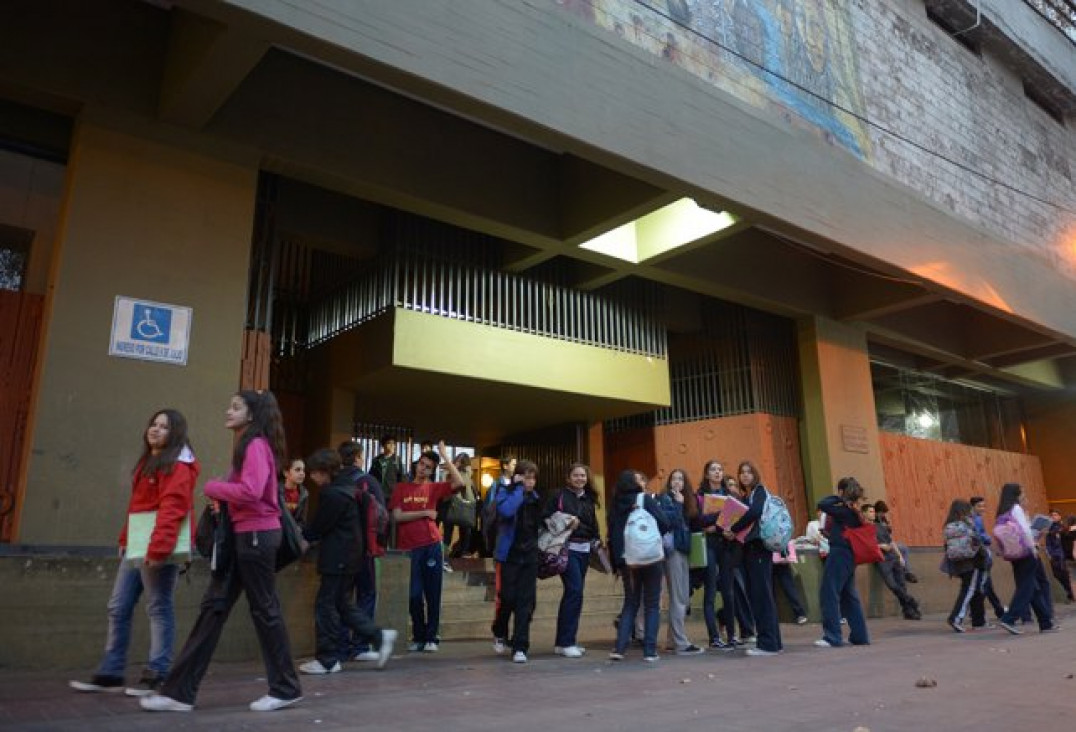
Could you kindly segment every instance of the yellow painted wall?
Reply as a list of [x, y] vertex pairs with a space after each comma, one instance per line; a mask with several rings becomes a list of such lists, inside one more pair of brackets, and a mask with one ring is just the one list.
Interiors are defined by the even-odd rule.
[[[193, 445], [203, 465], [203, 477], [220, 474], [227, 468], [232, 439], [223, 426], [224, 410], [238, 383], [257, 172], [254, 166], [247, 167], [83, 122], [76, 130], [52, 273], [32, 441], [17, 540], [25, 543], [95, 545], [113, 543], [121, 527], [130, 489], [129, 474], [142, 448], [141, 433], [152, 411], [170, 405], [187, 414]], [[188, 365], [176, 366], [107, 356], [114, 300], [118, 294], [193, 307]]]
[[[668, 404], [671, 399], [667, 361], [515, 331], [401, 309], [396, 309], [393, 365], [605, 398], [633, 401], [643, 404]], [[430, 349], [430, 343], [481, 343], [486, 351], [478, 358], [470, 349]]]
[[[874, 500], [885, 498], [885, 486], [865, 333], [859, 328], [818, 317], [800, 321], [798, 329], [803, 407], [801, 437], [805, 450], [805, 473], [809, 505], [832, 492], [837, 480], [844, 476], [855, 476]], [[841, 429], [862, 437], [857, 442], [865, 447], [866, 452], [853, 451]]]

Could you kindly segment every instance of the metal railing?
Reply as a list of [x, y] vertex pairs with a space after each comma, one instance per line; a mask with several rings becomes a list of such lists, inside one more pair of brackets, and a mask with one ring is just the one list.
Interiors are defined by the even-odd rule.
[[1059, 30], [1071, 41], [1076, 45], [1076, 0], [1024, 0], [1027, 4]]
[[654, 303], [646, 298], [632, 303], [627, 297], [617, 299], [534, 280], [521, 275], [461, 262], [398, 251], [366, 262], [364, 272], [323, 299], [310, 305], [307, 345], [314, 347], [395, 307], [594, 346], [662, 358], [667, 352], [666, 329], [651, 315]]

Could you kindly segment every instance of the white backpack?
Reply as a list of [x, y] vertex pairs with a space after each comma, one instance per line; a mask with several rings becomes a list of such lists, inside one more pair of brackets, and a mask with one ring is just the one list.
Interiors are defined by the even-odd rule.
[[635, 505], [628, 517], [624, 531], [624, 561], [628, 567], [643, 567], [663, 561], [665, 557], [662, 539], [656, 519], [644, 507], [645, 493], [640, 491]]

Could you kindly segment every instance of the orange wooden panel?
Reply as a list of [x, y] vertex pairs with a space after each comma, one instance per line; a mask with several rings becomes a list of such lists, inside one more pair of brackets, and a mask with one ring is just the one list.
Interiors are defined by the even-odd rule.
[[269, 334], [261, 331], [246, 330], [244, 334], [240, 372], [240, 389], [264, 390], [269, 388], [270, 380], [271, 342]]
[[952, 500], [979, 495], [987, 499], [987, 517], [992, 518], [1002, 484], [1009, 482], [1021, 483], [1028, 496], [1030, 513], [1042, 513], [1049, 509], [1040, 461], [1036, 456], [915, 438], [897, 434], [882, 432], [880, 438], [886, 489], [886, 500], [892, 511], [892, 520], [897, 538], [911, 546], [941, 546], [944, 521]]
[[11, 542], [20, 498], [18, 494], [25, 448], [26, 428], [29, 418], [44, 300], [43, 296], [18, 292], [0, 291], [0, 542]]
[[741, 460], [750, 460], [756, 464], [766, 486], [786, 502], [800, 534], [805, 529], [808, 511], [805, 483], [800, 455], [797, 419], [763, 414], [749, 414], [661, 426], [654, 429], [657, 466], [655, 477], [662, 485], [671, 469], [682, 468], [687, 472], [694, 486], [701, 480], [703, 465], [711, 459], [721, 460], [728, 473], [733, 473]]

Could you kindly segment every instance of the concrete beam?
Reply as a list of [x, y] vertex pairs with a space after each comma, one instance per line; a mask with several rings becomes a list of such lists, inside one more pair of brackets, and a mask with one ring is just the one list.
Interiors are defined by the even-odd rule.
[[178, 8], [172, 11], [168, 49], [160, 94], [158, 113], [162, 120], [197, 129], [204, 127], [264, 56], [270, 47], [266, 41], [238, 32], [221, 23]]

